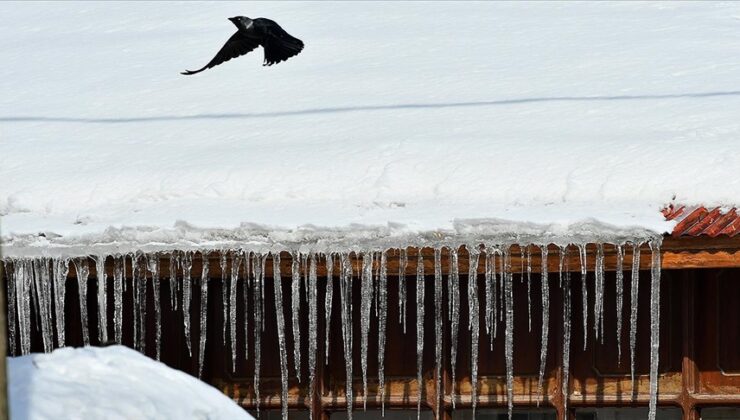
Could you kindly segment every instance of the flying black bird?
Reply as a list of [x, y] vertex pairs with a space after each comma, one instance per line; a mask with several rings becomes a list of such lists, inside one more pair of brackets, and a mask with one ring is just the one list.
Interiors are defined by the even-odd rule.
[[193, 71], [187, 70], [180, 74], [189, 75], [198, 73], [250, 52], [261, 45], [264, 49], [264, 57], [263, 66], [269, 66], [286, 60], [300, 53], [304, 46], [302, 41], [290, 35], [275, 22], [265, 18], [252, 19], [242, 16], [228, 18], [239, 29], [228, 40], [212, 60], [201, 69]]

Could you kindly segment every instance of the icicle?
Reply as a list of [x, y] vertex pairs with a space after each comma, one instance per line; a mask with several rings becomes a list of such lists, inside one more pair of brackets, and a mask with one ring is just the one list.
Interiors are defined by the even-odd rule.
[[173, 311], [176, 311], [178, 307], [177, 302], [177, 268], [178, 258], [174, 252], [170, 255], [169, 266], [169, 281], [170, 287], [171, 307]]
[[[198, 377], [202, 378], [207, 332], [207, 319], [208, 297], [209, 267], [209, 255], [207, 251], [202, 252], [202, 270], [200, 282], [201, 286], [200, 315], [200, 329], [198, 361]], [[159, 358], [159, 344], [157, 347], [158, 360]]]
[[333, 274], [334, 262], [333, 253], [328, 253], [325, 258], [325, 262], [327, 273], [325, 296], [325, 364], [328, 365], [329, 359], [329, 350], [330, 348], [329, 343], [330, 339], [331, 319], [333, 295]]
[[604, 277], [604, 247], [603, 243], [598, 243], [595, 264], [595, 292], [594, 315], [594, 326], [595, 340], [599, 339], [601, 333], [602, 344], [603, 342], [603, 332], [599, 330], [603, 321], [603, 299]]
[[[15, 268], [9, 269], [7, 264], [3, 259], [3, 272], [5, 276], [7, 284], [7, 309], [8, 331], [8, 348], [10, 356], [16, 356], [16, 291]], [[54, 262], [54, 280], [56, 285], [58, 276], [57, 273], [57, 265], [59, 261], [58, 260]], [[61, 343], [60, 347], [63, 346], [63, 329], [61, 335]], [[57, 298], [55, 308], [59, 307], [58, 293]], [[57, 317], [57, 323], [58, 319], [59, 309], [56, 309]]]
[[122, 344], [123, 312], [123, 284], [125, 280], [123, 270], [125, 263], [124, 257], [120, 256], [116, 256], [114, 259], [114, 312], [114, 339], [117, 344]]
[[588, 297], [587, 274], [587, 262], [586, 243], [578, 245], [580, 259], [581, 275], [582, 304], [583, 324], [583, 350], [587, 350], [588, 324]]
[[633, 243], [632, 248], [631, 290], [631, 299], [630, 303], [631, 307], [630, 314], [630, 352], [632, 392], [635, 393], [635, 353], [637, 326], [639, 287], [640, 248], [640, 244]]
[[[505, 279], [505, 264], [503, 251], [500, 250], [500, 260], [499, 275], [497, 279], [496, 284], [498, 291], [498, 306], [499, 322], [504, 321], [505, 311], [505, 301], [504, 296], [503, 283]], [[494, 338], [496, 335], [496, 329], [494, 326]]]
[[360, 311], [361, 317], [360, 321], [361, 341], [361, 366], [363, 382], [363, 409], [366, 410], [367, 396], [367, 366], [368, 338], [370, 326], [370, 318], [374, 292], [374, 288], [372, 272], [372, 254], [366, 251], [363, 256], [363, 260], [361, 284], [361, 307]]
[[81, 258], [74, 261], [76, 269], [79, 293], [79, 299], [81, 320], [83, 340], [83, 346], [90, 346], [88, 324], [87, 297], [87, 282], [89, 274], [89, 268], [87, 258]]
[[[497, 310], [498, 306], [497, 299], [498, 301], [498, 295], [497, 291], [498, 287], [498, 279], [496, 263], [496, 255], [498, 251], [494, 249], [491, 255], [492, 283], [491, 316], [492, 328], [492, 336], [490, 336], [490, 346], [491, 352], [493, 349], [493, 341], [497, 336], [498, 314]], [[503, 267], [503, 264], [500, 265]]]
[[531, 275], [532, 271], [531, 256], [531, 251], [528, 245], [526, 249], [526, 254], [527, 264], [526, 268], [527, 278], [528, 307], [528, 330], [531, 334], [532, 327], [531, 304]]
[[130, 254], [131, 262], [132, 280], [133, 310], [133, 345], [135, 349], [139, 350], [139, 332], [140, 324], [139, 320], [140, 312], [140, 306], [139, 282], [138, 255], [135, 253]]
[[443, 323], [442, 305], [443, 295], [443, 281], [441, 265], [441, 249], [437, 247], [434, 251], [434, 295], [435, 317], [435, 369], [436, 373], [435, 402], [435, 411], [438, 420], [440, 417], [440, 408], [442, 389], [442, 357]]
[[300, 324], [299, 320], [300, 310], [300, 284], [301, 286], [300, 259], [301, 255], [297, 253], [292, 253], [292, 263], [291, 302], [292, 323], [293, 339], [293, 348], [295, 373], [298, 380], [300, 382], [301, 353], [300, 348], [301, 341], [300, 336]]
[[144, 263], [144, 266], [139, 266], [139, 280], [137, 286], [139, 297], [139, 348], [142, 353], [146, 354], [146, 311], [147, 307], [146, 302], [147, 298], [146, 287], [146, 267], [147, 261], [145, 257], [140, 264]]
[[[282, 285], [280, 271], [280, 257], [279, 253], [272, 253], [273, 267], [273, 278], [276, 320], [278, 337], [280, 366], [281, 376], [281, 397], [282, 419], [287, 420], [288, 416], [288, 377], [287, 356], [285, 332], [285, 324], [282, 297]], [[296, 263], [295, 254], [293, 260], [294, 266]]]
[[[237, 303], [238, 277], [242, 256], [236, 252], [232, 254], [231, 261], [231, 268], [229, 286], [229, 327], [232, 358], [232, 372], [235, 372], [236, 366], [236, 361], [237, 345], [236, 341], [237, 317]], [[245, 344], [247, 339], [245, 334]]]
[[346, 373], [345, 390], [348, 418], [348, 420], [352, 420], [353, 393], [352, 378], [353, 380], [352, 341], [352, 267], [350, 256], [343, 252], [340, 256], [341, 265], [340, 280], [341, 315], [345, 365]]
[[649, 409], [648, 420], [655, 420], [657, 403], [658, 385], [659, 352], [660, 305], [660, 286], [661, 268], [660, 239], [649, 242], [652, 254], [651, 269], [651, 316], [650, 320], [651, 324], [650, 347], [650, 390]]
[[505, 334], [505, 351], [507, 380], [507, 391], [508, 413], [509, 419], [511, 420], [513, 407], [513, 374], [514, 320], [513, 283], [513, 276], [511, 272], [511, 261], [510, 248], [504, 248], [504, 268], [505, 278], [503, 279], [504, 285], [504, 294], [506, 315]]
[[457, 346], [459, 326], [459, 314], [460, 298], [459, 281], [458, 258], [457, 248], [450, 248], [451, 265], [450, 270], [450, 274], [448, 278], [448, 297], [450, 309], [451, 333], [451, 360], [452, 388], [451, 397], [453, 408], [455, 408], [456, 395], [455, 391], [456, 387], [456, 374]]
[[[537, 391], [538, 398], [537, 402], [538, 406], [541, 401], [543, 386], [543, 382], [547, 358], [549, 327], [549, 294], [548, 271], [548, 251], [547, 244], [541, 244], [541, 284], [542, 306], [542, 328], [539, 377]], [[527, 269], [531, 271], [531, 266]]]
[[[155, 319], [155, 336], [156, 360], [160, 360], [161, 356], [161, 333], [162, 329], [161, 310], [160, 288], [159, 267], [159, 255], [155, 254], [149, 254], [147, 262], [148, 268], [151, 274], [154, 301]], [[203, 256], [203, 266], [207, 267], [208, 263], [206, 253]]]
[[[245, 275], [243, 283], [242, 294], [243, 303], [244, 307], [243, 316], [245, 359], [248, 360], [249, 356], [249, 346], [248, 342], [249, 332], [249, 316], [250, 312], [248, 300], [249, 300], [249, 276], [250, 271], [249, 262], [250, 264], [249, 252], [247, 252], [245, 256], [239, 259], [244, 261], [244, 269]], [[238, 278], [239, 267], [237, 267], [236, 277]]]
[[108, 341], [107, 320], [107, 275], [105, 271], [105, 266], [106, 256], [96, 256], [94, 258], [96, 263], [97, 291], [98, 315], [98, 338], [101, 343], [105, 343]]
[[184, 254], [182, 261], [183, 274], [182, 291], [183, 289], [182, 298], [182, 306], [185, 338], [189, 354], [192, 358], [190, 327], [190, 313], [191, 291], [191, 279], [192, 259], [193, 257], [192, 252], [189, 251]]
[[387, 309], [388, 305], [387, 300], [387, 255], [384, 250], [380, 256], [380, 263], [378, 279], [378, 374], [379, 382], [378, 386], [380, 395], [381, 405], [381, 416], [384, 416], [385, 410], [385, 384], [384, 365], [385, 355], [386, 337]]
[[41, 319], [41, 324], [42, 340], [44, 348], [44, 352], [48, 353], [53, 350], [53, 329], [52, 322], [51, 299], [50, 263], [48, 259], [44, 258], [35, 260], [35, 275], [37, 299], [39, 304], [39, 315]]
[[417, 256], [416, 303], [417, 337], [417, 342], [416, 346], [417, 354], [417, 382], [418, 386], [417, 397], [417, 420], [420, 420], [420, 415], [423, 386], [422, 376], [423, 360], [424, 338], [424, 298], [425, 294], [424, 265], [422, 251], [419, 247]]
[[[568, 253], [567, 247], [561, 247], [560, 252], [560, 278], [562, 286], [563, 298], [563, 347], [562, 364], [563, 374], [561, 388], [564, 407], [566, 412], [569, 398], [569, 368], [571, 340], [571, 279], [567, 253]], [[565, 260], [565, 274], [563, 277], [563, 264]]]
[[262, 288], [264, 277], [264, 258], [259, 254], [252, 254], [252, 258], [253, 280], [254, 280], [252, 297], [253, 301], [254, 319], [253, 337], [254, 353], [254, 387], [256, 407], [257, 414], [259, 415], [260, 395], [260, 389], [261, 349], [261, 336], [263, 319], [261, 295], [262, 297]]
[[20, 340], [21, 355], [25, 355], [30, 353], [31, 345], [31, 304], [30, 300], [32, 280], [32, 266], [30, 260], [16, 260], [14, 263], [17, 307], [19, 312], [18, 317], [18, 329]]
[[480, 333], [480, 322], [477, 273], [479, 258], [479, 254], [477, 249], [468, 245], [469, 255], [468, 286], [469, 322], [469, 327], [471, 334], [471, 392], [472, 414], [474, 419], [477, 404], [478, 368], [479, 337]]
[[[54, 310], [56, 315], [57, 333], [57, 345], [64, 348], [65, 334], [64, 310], [65, 304], [64, 298], [65, 299], [67, 284], [67, 275], [69, 272], [69, 260], [62, 259], [54, 260]], [[11, 341], [13, 344], [13, 349], [15, 349], [15, 337]], [[9, 298], [9, 303], [12, 304]]]
[[492, 318], [493, 312], [493, 272], [492, 267], [494, 259], [491, 248], [487, 248], [485, 252], [485, 309], [484, 307], [485, 315], [484, 321], [485, 325], [486, 333], [489, 337], [492, 349], [493, 342], [492, 331], [492, 326], [493, 322]]
[[617, 323], [617, 336], [618, 358], [618, 365], [621, 365], [621, 352], [622, 350], [621, 343], [624, 299], [623, 293], [624, 285], [624, 275], [623, 270], [624, 252], [622, 244], [616, 245], [617, 251], [616, 276], [616, 301]]
[[222, 320], [222, 334], [223, 346], [226, 346], [227, 329], [229, 313], [229, 290], [227, 282], [228, 277], [227, 268], [227, 252], [223, 249], [220, 254], [221, 283], [222, 289], [222, 309], [223, 313]]
[[137, 258], [137, 269], [138, 275], [135, 288], [138, 298], [139, 305], [138, 306], [139, 336], [139, 350], [145, 354], [146, 346], [146, 333], [147, 329], [146, 316], [147, 302], [146, 271], [146, 267], [139, 265], [143, 263], [146, 266], [146, 259], [140, 260], [138, 255]]
[[406, 334], [406, 324], [407, 302], [407, 286], [405, 277], [405, 273], [407, 268], [407, 258], [406, 249], [399, 249], [399, 271], [398, 275], [399, 287], [399, 321], [403, 326], [403, 333]]
[[[317, 258], [316, 254], [311, 254], [309, 258], [309, 276], [306, 286], [308, 294], [309, 316], [309, 329], [308, 333], [309, 339], [308, 359], [309, 377], [309, 406], [313, 405], [312, 404], [315, 392], [315, 383], [317, 348], [318, 318], [317, 297]], [[310, 418], [313, 419], [313, 413], [311, 410]]]

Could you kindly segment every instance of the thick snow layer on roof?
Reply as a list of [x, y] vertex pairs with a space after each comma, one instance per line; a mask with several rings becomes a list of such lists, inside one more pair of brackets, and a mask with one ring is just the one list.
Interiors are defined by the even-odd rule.
[[[664, 221], [659, 209], [671, 202], [716, 205], [740, 203], [740, 9], [738, 3], [379, 3], [154, 3], [2, 3], [0, 17], [0, 92], [0, 213], [5, 254], [40, 253], [55, 246], [114, 244], [119, 249], [154, 244], [202, 245], [244, 240], [295, 241], [328, 237], [349, 239], [406, 237], [437, 232], [454, 235], [470, 232], [528, 231], [559, 235], [633, 229], [664, 233], [673, 225]], [[303, 53], [274, 67], [261, 67], [262, 49], [191, 77], [178, 72], [206, 64], [236, 28], [225, 18], [236, 15], [270, 17], [307, 44]]]
[[123, 346], [113, 346], [102, 348], [62, 348], [48, 354], [34, 354], [8, 359], [8, 385], [11, 419], [195, 419], [245, 419], [253, 418], [235, 403], [216, 389], [182, 372], [177, 371]]

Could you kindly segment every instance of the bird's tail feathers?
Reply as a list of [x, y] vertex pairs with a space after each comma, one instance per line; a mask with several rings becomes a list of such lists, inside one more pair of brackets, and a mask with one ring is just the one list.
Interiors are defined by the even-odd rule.
[[268, 66], [284, 61], [300, 53], [304, 47], [303, 42], [299, 39], [290, 36], [286, 36], [278, 39], [274, 38], [270, 40], [264, 45], [265, 57], [263, 65]]

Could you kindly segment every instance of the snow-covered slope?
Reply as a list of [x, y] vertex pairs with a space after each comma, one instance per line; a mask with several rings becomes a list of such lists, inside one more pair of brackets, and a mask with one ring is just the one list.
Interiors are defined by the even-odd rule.
[[[195, 246], [243, 241], [298, 241], [321, 238], [396, 238], [441, 231], [450, 236], [482, 231], [586, 232], [634, 227], [660, 233], [671, 228], [658, 211], [673, 200], [688, 204], [735, 204], [740, 202], [740, 41], [740, 5], [735, 3], [379, 3], [153, 3], [0, 3], [0, 92], [0, 213], [5, 255], [33, 255], [95, 244], [120, 250], [147, 244]], [[192, 77], [178, 72], [206, 64], [235, 29], [226, 18], [235, 15], [270, 17], [307, 44], [302, 54], [276, 66], [263, 69], [261, 50]]]
[[214, 388], [182, 372], [174, 370], [121, 345], [102, 348], [62, 348], [48, 354], [34, 354], [8, 359], [8, 382], [11, 420], [72, 419], [179, 419], [223, 420], [251, 419], [247, 412]]

